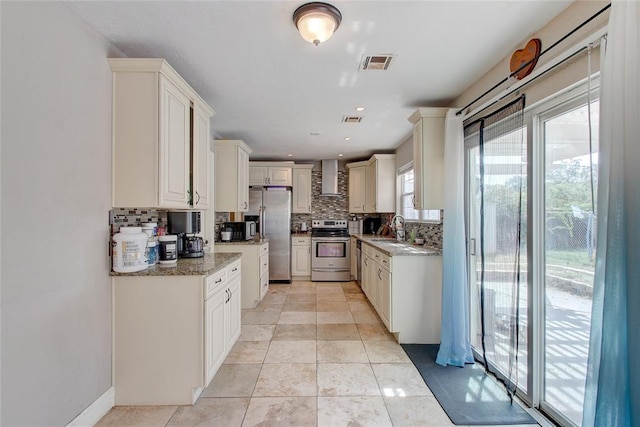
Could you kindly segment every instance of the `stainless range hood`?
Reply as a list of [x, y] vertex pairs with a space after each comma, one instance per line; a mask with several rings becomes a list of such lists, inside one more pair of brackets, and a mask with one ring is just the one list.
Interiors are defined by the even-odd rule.
[[321, 196], [328, 196], [335, 197], [340, 195], [338, 192], [338, 160], [322, 160], [322, 177], [321, 175], [322, 183], [322, 187]]

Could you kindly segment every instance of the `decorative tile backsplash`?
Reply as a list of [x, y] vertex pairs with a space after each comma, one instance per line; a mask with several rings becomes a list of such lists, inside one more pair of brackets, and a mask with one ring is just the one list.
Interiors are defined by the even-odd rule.
[[167, 211], [165, 210], [126, 208], [114, 208], [111, 212], [111, 216], [113, 219], [111, 226], [111, 234], [113, 235], [118, 232], [121, 226], [140, 226], [145, 223], [153, 222], [158, 223], [158, 227], [167, 227]]
[[415, 230], [416, 239], [421, 237], [425, 239], [425, 245], [433, 248], [442, 249], [443, 233], [442, 223], [427, 223], [407, 222], [405, 226], [405, 235], [408, 240], [411, 235], [412, 231]]
[[348, 206], [348, 174], [343, 171], [338, 171], [338, 192], [339, 196], [321, 196], [322, 188], [322, 171], [312, 171], [312, 215], [313, 219], [334, 219], [345, 220], [349, 219]]

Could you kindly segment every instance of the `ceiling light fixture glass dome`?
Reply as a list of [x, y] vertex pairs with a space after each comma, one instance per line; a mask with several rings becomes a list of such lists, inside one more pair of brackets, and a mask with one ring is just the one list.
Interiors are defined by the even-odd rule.
[[339, 10], [335, 7], [329, 4], [320, 2], [315, 2], [302, 5], [293, 13], [293, 20], [303, 39], [317, 46], [321, 43], [329, 39], [338, 28], [341, 22], [342, 16]]

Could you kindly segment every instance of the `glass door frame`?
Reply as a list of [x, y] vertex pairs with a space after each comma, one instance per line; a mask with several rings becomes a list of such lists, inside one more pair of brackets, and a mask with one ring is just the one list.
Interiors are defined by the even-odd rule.
[[[550, 117], [556, 116], [571, 109], [595, 100], [599, 98], [599, 73], [595, 73], [591, 80], [591, 97], [588, 96], [589, 87], [586, 79], [568, 87], [559, 93], [526, 107], [524, 113], [524, 124], [526, 128], [527, 160], [527, 245], [527, 320], [527, 384], [526, 391], [519, 386], [516, 390], [516, 396], [528, 406], [537, 410], [555, 421], [567, 426], [574, 425], [569, 419], [557, 411], [543, 400], [544, 381], [545, 325], [545, 266], [544, 262], [545, 258], [545, 170], [544, 121]], [[469, 174], [473, 167], [470, 163], [469, 152], [471, 148], [465, 144], [464, 157], [465, 173], [464, 202], [467, 251], [468, 285], [473, 293], [471, 286], [475, 284], [471, 279], [475, 277], [475, 258], [478, 253], [478, 241], [475, 242], [475, 255], [471, 255], [472, 245], [469, 237], [471, 226], [470, 222], [471, 210], [469, 188]], [[482, 360], [482, 356], [472, 347], [476, 360]], [[469, 312], [472, 313], [472, 299], [469, 298]]]

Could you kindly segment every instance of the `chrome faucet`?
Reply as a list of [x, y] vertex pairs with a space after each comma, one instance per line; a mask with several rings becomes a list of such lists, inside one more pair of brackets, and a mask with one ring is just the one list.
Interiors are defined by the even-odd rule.
[[[391, 226], [391, 228], [395, 231], [396, 235], [396, 239], [399, 241], [404, 241], [405, 239], [404, 224], [405, 226], [405, 219], [402, 215], [396, 214], [398, 215], [394, 215], [390, 222]], [[396, 220], [400, 220], [400, 226], [399, 228], [396, 224]]]

